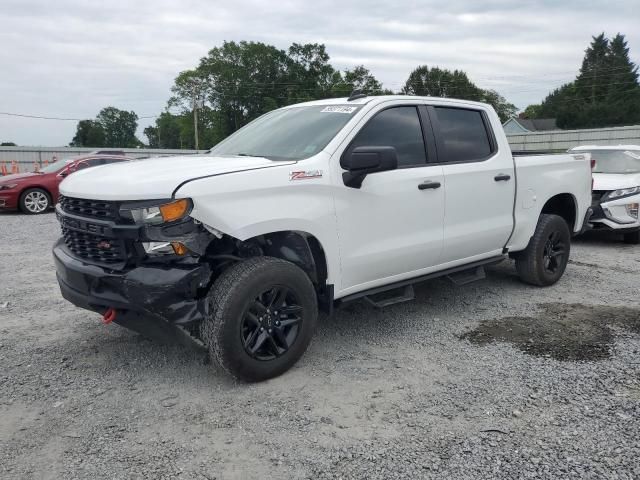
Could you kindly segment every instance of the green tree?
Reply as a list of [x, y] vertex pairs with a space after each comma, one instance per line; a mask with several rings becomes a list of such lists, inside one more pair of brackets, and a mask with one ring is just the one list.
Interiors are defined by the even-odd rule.
[[592, 44], [586, 49], [579, 75], [575, 81], [576, 92], [581, 97], [593, 104], [595, 103], [607, 93], [608, 87], [611, 80], [611, 65], [609, 41], [603, 33], [595, 37], [592, 37]]
[[640, 123], [640, 87], [637, 67], [630, 59], [628, 46], [624, 36], [619, 33], [610, 42], [603, 33], [593, 37], [583, 59], [579, 74], [575, 80], [552, 91], [535, 111], [535, 118], [555, 117], [560, 128], [592, 128]]
[[82, 147], [105, 147], [105, 133], [101, 124], [95, 120], [82, 120], [78, 122], [76, 132], [69, 146]]
[[507, 120], [515, 115], [518, 109], [515, 105], [509, 102], [495, 90], [487, 89], [489, 90], [482, 90], [482, 94], [481, 101], [492, 105], [494, 109], [503, 123]]
[[287, 84], [286, 92], [287, 98], [287, 103], [292, 103], [330, 97], [335, 84], [341, 81], [340, 75], [329, 62], [330, 58], [324, 44], [301, 44], [293, 43], [289, 48], [287, 54], [287, 70], [286, 74]]
[[494, 90], [485, 90], [478, 87], [470, 80], [465, 72], [458, 70], [453, 71], [424, 65], [418, 67], [411, 72], [401, 92], [410, 95], [457, 98], [488, 103], [492, 105], [502, 121], [505, 121], [516, 113], [517, 108]]
[[16, 146], [18, 145], [13, 142], [2, 142], [1, 144], [0, 142], [0, 146]]
[[140, 142], [136, 137], [137, 124], [138, 116], [132, 111], [128, 111], [120, 110], [114, 107], [106, 107], [101, 110], [97, 116], [96, 120], [101, 126], [104, 132], [104, 147], [114, 147], [131, 148], [139, 146]]
[[541, 118], [540, 112], [541, 108], [541, 104], [534, 104], [527, 106], [525, 110], [521, 113], [522, 118], [528, 119]]
[[338, 97], [349, 96], [355, 90], [359, 90], [368, 95], [378, 95], [391, 94], [392, 92], [384, 89], [382, 85], [368, 69], [361, 64], [350, 70], [346, 70], [342, 73], [334, 77], [334, 84], [332, 87], [332, 96]]
[[[183, 135], [190, 130], [195, 138], [195, 124], [194, 107], [198, 110], [198, 137], [200, 146], [211, 146], [255, 118], [276, 108], [295, 103], [323, 98], [349, 95], [353, 89], [360, 88], [370, 94], [385, 93], [381, 85], [365, 67], [359, 66], [341, 73], [332, 67], [325, 46], [321, 44], [292, 44], [286, 51], [262, 42], [224, 42], [222, 46], [211, 49], [196, 68], [182, 72], [175, 79], [169, 106], [180, 108], [181, 145], [193, 143]], [[146, 130], [148, 141], [162, 143], [162, 134], [157, 135], [157, 125]]]
[[455, 98], [477, 101], [482, 101], [483, 91], [470, 81], [465, 72], [458, 70], [451, 71], [437, 67], [430, 68], [426, 65], [418, 67], [411, 72], [402, 90], [403, 94], [412, 95]]
[[180, 117], [164, 111], [155, 121], [155, 126], [146, 127], [143, 132], [148, 139], [149, 148], [179, 149], [184, 147], [181, 142], [181, 126]]

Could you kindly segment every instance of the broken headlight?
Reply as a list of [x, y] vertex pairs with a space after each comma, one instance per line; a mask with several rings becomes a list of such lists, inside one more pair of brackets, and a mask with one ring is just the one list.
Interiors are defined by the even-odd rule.
[[143, 205], [134, 203], [128, 206], [124, 205], [121, 209], [122, 214], [133, 219], [136, 224], [145, 225], [156, 225], [179, 220], [187, 216], [191, 211], [192, 207], [192, 203], [190, 199], [179, 199], [169, 202], [165, 202], [154, 205], [153, 202], [147, 202]]

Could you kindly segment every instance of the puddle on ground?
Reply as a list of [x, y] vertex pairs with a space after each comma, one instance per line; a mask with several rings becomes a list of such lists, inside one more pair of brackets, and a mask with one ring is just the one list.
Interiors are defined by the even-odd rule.
[[640, 309], [634, 308], [553, 303], [541, 305], [542, 309], [539, 315], [532, 317], [507, 317], [500, 319], [483, 321], [477, 328], [460, 336], [476, 344], [483, 345], [498, 341], [511, 343], [525, 353], [538, 356], [549, 357], [564, 361], [598, 360], [610, 357], [616, 332], [629, 331], [640, 334]]

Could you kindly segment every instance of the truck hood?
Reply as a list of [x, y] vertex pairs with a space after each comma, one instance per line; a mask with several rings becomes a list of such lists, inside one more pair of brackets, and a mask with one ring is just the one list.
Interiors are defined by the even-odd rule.
[[596, 173], [592, 173], [594, 182], [593, 190], [600, 191], [609, 191], [626, 188], [633, 187], [640, 185], [640, 174], [618, 174]]
[[66, 178], [60, 185], [60, 191], [64, 196], [102, 200], [141, 200], [170, 198], [177, 187], [186, 181], [198, 178], [239, 172], [295, 163], [296, 162], [273, 161], [260, 157], [217, 157], [209, 155], [187, 155], [183, 156], [162, 157], [111, 164], [78, 171]]

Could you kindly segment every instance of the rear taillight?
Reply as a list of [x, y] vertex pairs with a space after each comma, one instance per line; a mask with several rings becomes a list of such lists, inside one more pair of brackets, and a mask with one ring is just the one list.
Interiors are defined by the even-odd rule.
[[591, 158], [591, 169], [593, 170], [595, 168], [596, 164], [596, 160], [593, 158]]

